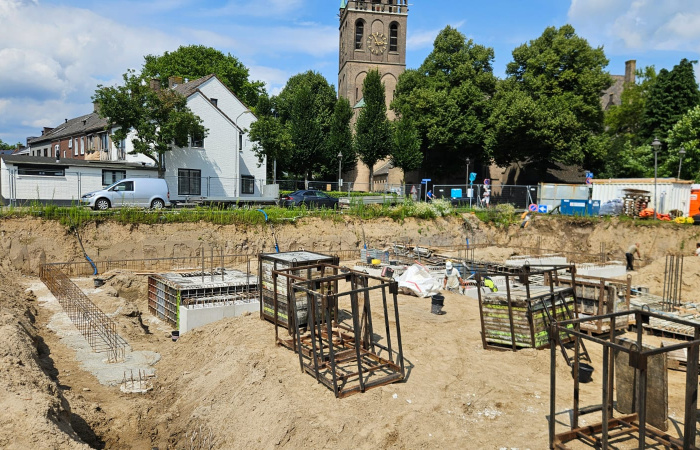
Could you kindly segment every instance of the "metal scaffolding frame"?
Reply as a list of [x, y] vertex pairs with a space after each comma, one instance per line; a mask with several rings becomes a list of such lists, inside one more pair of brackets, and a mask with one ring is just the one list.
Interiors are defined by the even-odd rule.
[[50, 265], [42, 265], [40, 274], [40, 278], [58, 300], [64, 311], [95, 352], [107, 352], [109, 362], [115, 362], [123, 360], [127, 343], [116, 331], [116, 324], [93, 303], [89, 299], [78, 286], [73, 283], [58, 267]]
[[[646, 448], [646, 440], [649, 438], [668, 448], [687, 449], [695, 449], [698, 390], [698, 363], [700, 351], [700, 324], [674, 318], [649, 311], [622, 311], [620, 312], [577, 319], [551, 322], [549, 328], [550, 354], [550, 403], [549, 426], [549, 448], [567, 449], [566, 443], [576, 440], [581, 440], [593, 446], [605, 449], [609, 448], [610, 440], [620, 436], [632, 436], [637, 433], [640, 449]], [[684, 427], [682, 441], [646, 423], [647, 377], [647, 361], [649, 357], [683, 349], [688, 349], [686, 376]], [[556, 405], [556, 352], [557, 340], [560, 333], [566, 333], [574, 339], [575, 354], [573, 369], [574, 390], [573, 395], [572, 421], [570, 430], [557, 434], [555, 429]], [[582, 340], [603, 345], [602, 403], [599, 407], [579, 408], [579, 356]], [[619, 351], [629, 355], [629, 365], [635, 369], [637, 382], [636, 389], [637, 406], [634, 414], [614, 417], [613, 408], [614, 404], [613, 391], [615, 371], [614, 359], [611, 355], [611, 351]], [[665, 347], [643, 350], [643, 322], [654, 317], [694, 328], [694, 340]], [[615, 342], [615, 323], [618, 318], [633, 315], [637, 325], [636, 342], [629, 348]], [[607, 340], [602, 337], [594, 337], [582, 332], [580, 326], [583, 321], [608, 319], [612, 322]], [[579, 415], [601, 410], [602, 416], [601, 423], [579, 428]]]
[[[376, 387], [405, 380], [405, 372], [397, 298], [398, 284], [392, 280], [322, 263], [322, 264], [273, 271], [275, 277], [281, 277], [292, 288], [287, 292], [290, 297], [296, 299], [299, 293], [306, 297], [306, 324], [300, 324], [297, 301], [291, 301], [294, 321], [291, 339], [279, 339], [277, 320], [275, 322], [275, 333], [277, 342], [294, 350], [298, 355], [301, 370], [315, 377], [317, 381], [332, 390], [338, 399]], [[380, 291], [385, 335], [380, 337], [373, 326], [370, 295], [371, 291]], [[340, 299], [350, 299], [350, 311], [344, 311], [339, 308]], [[294, 275], [295, 270], [299, 274], [321, 271], [322, 276], [315, 278]], [[338, 292], [338, 282], [350, 283], [350, 291]], [[343, 317], [351, 321], [350, 325], [345, 324]], [[275, 313], [278, 313], [277, 301], [275, 297]], [[387, 293], [392, 296], [393, 301], [389, 301]]]

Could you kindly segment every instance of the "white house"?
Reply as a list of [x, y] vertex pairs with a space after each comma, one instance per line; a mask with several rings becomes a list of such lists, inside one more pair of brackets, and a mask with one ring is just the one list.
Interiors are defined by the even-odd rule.
[[[191, 137], [189, 148], [175, 148], [165, 154], [165, 177], [171, 193], [171, 200], [199, 199], [204, 198], [209, 200], [239, 198], [276, 197], [277, 193], [266, 187], [266, 160], [259, 165], [246, 131], [257, 118], [215, 75], [209, 75], [196, 80], [181, 83], [179, 77], [170, 77], [168, 88], [174, 89], [187, 98], [187, 104], [194, 114], [200, 117], [208, 131], [205, 138]], [[152, 164], [152, 160], [140, 155], [129, 155], [133, 148], [130, 135], [125, 141], [126, 161], [131, 162]]]
[[60, 205], [77, 204], [83, 194], [100, 189], [124, 178], [143, 177], [157, 177], [157, 171], [154, 167], [146, 165], [120, 162], [96, 161], [67, 158], [55, 158], [24, 155], [0, 155], [0, 205], [14, 204], [19, 205], [34, 201], [44, 203], [49, 202]]

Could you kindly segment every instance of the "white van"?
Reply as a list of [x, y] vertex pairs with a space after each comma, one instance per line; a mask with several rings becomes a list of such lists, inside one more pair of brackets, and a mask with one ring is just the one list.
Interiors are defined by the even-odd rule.
[[166, 206], [170, 206], [168, 185], [165, 180], [160, 178], [128, 178], [119, 181], [101, 190], [88, 193], [81, 197], [81, 204], [89, 206], [94, 209], [99, 210], [106, 210], [112, 207], [134, 206], [158, 209], [162, 208]]

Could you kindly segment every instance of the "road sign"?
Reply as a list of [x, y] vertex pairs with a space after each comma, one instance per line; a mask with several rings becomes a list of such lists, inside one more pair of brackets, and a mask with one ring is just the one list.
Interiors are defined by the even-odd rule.
[[424, 184], [428, 184], [426, 183], [431, 182], [431, 179], [422, 179], [421, 183]]
[[538, 210], [538, 205], [536, 204], [530, 204], [528, 209], [532, 212], [537, 212]]
[[471, 173], [470, 172], [469, 177], [470, 182], [473, 182], [476, 178], [477, 174], [475, 173]]
[[547, 213], [548, 211], [548, 205], [538, 205], [538, 212], [541, 213]]
[[586, 172], [585, 176], [587, 177], [585, 178], [594, 178], [594, 176], [593, 172]]
[[483, 184], [485, 185], [489, 185], [490, 183], [490, 179], [487, 178], [486, 180], [485, 178]]
[[411, 194], [417, 194], [417, 190], [415, 185], [413, 186], [412, 186], [411, 190]]
[[592, 183], [592, 179], [591, 177], [587, 177], [586, 179], [586, 183], [587, 185], [591, 185]]

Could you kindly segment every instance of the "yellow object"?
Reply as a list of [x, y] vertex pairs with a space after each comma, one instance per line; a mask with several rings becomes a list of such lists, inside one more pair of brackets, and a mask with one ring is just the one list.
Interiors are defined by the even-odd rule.
[[381, 260], [379, 259], [372, 259], [371, 261], [372, 265], [379, 265], [381, 262]]

